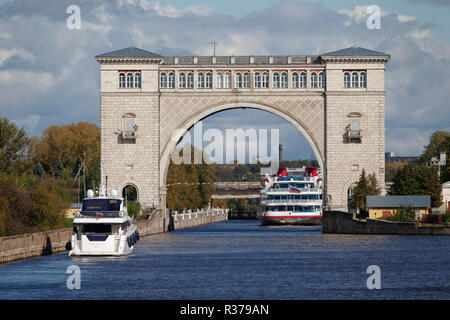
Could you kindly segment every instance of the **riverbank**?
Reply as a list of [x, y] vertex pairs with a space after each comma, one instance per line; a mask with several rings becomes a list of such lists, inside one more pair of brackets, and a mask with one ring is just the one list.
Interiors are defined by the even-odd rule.
[[[43, 232], [17, 235], [5, 237], [0, 237], [0, 264], [41, 256], [68, 251], [72, 233], [72, 228], [63, 228], [65, 229], [54, 230]], [[176, 215], [171, 219], [160, 210], [156, 210], [147, 220], [135, 220], [140, 235], [145, 236], [181, 229], [193, 227], [228, 220], [228, 211], [219, 209], [213, 209]]]
[[418, 222], [394, 222], [385, 220], [371, 219], [358, 219], [355, 215], [344, 212], [336, 211], [325, 211], [323, 214], [322, 224], [323, 228], [322, 229], [323, 233], [348, 234], [374, 234], [397, 235], [450, 235], [450, 226], [423, 226]]

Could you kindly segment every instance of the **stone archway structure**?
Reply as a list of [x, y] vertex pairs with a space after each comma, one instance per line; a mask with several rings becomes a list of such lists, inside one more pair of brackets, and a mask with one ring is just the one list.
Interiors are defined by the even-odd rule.
[[384, 127], [385, 105], [384, 74], [389, 55], [366, 49], [353, 47], [317, 56], [254, 56], [206, 57], [165, 57], [137, 48], [131, 47], [96, 56], [101, 66], [101, 149], [103, 173], [111, 189], [122, 186], [124, 182], [132, 182], [137, 188], [140, 201], [143, 205], [165, 208], [166, 176], [170, 157], [183, 131], [189, 129], [198, 121], [214, 113], [233, 108], [254, 108], [270, 112], [287, 120], [301, 132], [310, 144], [321, 166], [324, 177], [326, 195], [332, 196], [331, 209], [347, 209], [347, 184], [358, 179], [362, 169], [376, 174], [381, 186], [384, 186]]

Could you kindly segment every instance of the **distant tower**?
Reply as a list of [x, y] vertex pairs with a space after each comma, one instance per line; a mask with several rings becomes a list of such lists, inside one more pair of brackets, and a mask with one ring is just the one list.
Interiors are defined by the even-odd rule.
[[283, 159], [283, 150], [284, 148], [282, 144], [280, 144], [279, 147], [279, 161], [281, 162]]

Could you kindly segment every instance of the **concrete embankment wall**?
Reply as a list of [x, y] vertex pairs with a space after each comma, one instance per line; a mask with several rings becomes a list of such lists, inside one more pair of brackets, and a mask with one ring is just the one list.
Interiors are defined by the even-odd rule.
[[417, 222], [393, 222], [384, 220], [368, 219], [359, 219], [348, 213], [336, 211], [327, 211], [323, 213], [322, 226], [323, 233], [354, 234], [376, 234], [399, 235], [450, 235], [450, 227], [423, 227]]
[[54, 230], [50, 231], [26, 234], [4, 237], [0, 237], [0, 264], [3, 263], [24, 259], [37, 256], [46, 255], [59, 252], [66, 251], [66, 244], [70, 239], [72, 232], [72, 228], [67, 228], [65, 229]]
[[[72, 231], [71, 227], [64, 229], [5, 237], [0, 237], [0, 264], [33, 257], [66, 251], [66, 244], [70, 242]], [[220, 213], [215, 209], [212, 211], [201, 211], [194, 213], [179, 214], [174, 218], [170, 218], [160, 210], [155, 211], [148, 220], [136, 220], [136, 225], [141, 236], [145, 236], [174, 230], [197, 226], [205, 224], [228, 220], [228, 215], [225, 210]]]

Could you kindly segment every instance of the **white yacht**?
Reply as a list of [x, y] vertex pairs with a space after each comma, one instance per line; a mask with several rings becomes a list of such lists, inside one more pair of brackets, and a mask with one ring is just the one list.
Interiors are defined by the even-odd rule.
[[304, 167], [302, 168], [279, 168], [277, 173], [274, 175], [265, 174], [262, 180], [261, 199], [260, 208], [258, 215], [262, 225], [271, 224], [293, 224], [314, 225], [322, 223], [322, 181], [319, 167]]
[[117, 190], [112, 190], [111, 195], [107, 197], [101, 186], [98, 197], [94, 197], [94, 192], [88, 189], [87, 198], [83, 199], [81, 211], [75, 215], [73, 233], [71, 239], [71, 249], [68, 256], [103, 255], [126, 255], [132, 253], [134, 247], [140, 237], [136, 225], [133, 220], [128, 214], [123, 198], [117, 197]]

